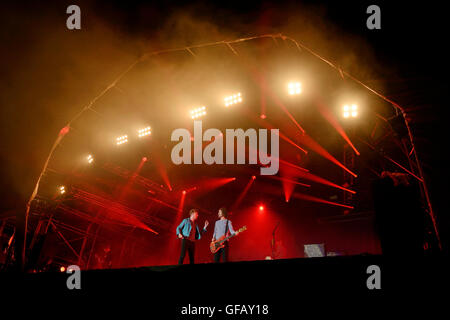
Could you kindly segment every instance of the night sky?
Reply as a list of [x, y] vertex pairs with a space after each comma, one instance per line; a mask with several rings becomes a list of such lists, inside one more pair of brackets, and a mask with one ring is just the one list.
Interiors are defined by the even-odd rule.
[[[448, 136], [448, 58], [446, 49], [447, 33], [445, 11], [438, 2], [428, 1], [426, 7], [420, 2], [398, 2], [376, 1], [382, 12], [382, 30], [367, 30], [365, 23], [367, 16], [365, 10], [373, 1], [283, 1], [254, 3], [249, 1], [196, 2], [188, 3], [174, 1], [154, 2], [146, 1], [33, 1], [3, 1], [0, 5], [0, 38], [1, 44], [0, 93], [0, 213], [13, 212], [20, 218], [24, 213], [24, 207], [52, 145], [60, 129], [80, 110], [134, 60], [144, 52], [269, 33], [282, 33], [295, 38], [392, 99], [405, 108], [410, 115], [419, 153], [430, 189], [433, 204], [440, 223], [442, 240], [448, 243], [448, 237], [444, 232], [449, 226], [447, 203], [449, 174], [447, 159]], [[82, 15], [81, 30], [70, 31], [66, 27], [66, 7], [72, 3], [80, 6]]]

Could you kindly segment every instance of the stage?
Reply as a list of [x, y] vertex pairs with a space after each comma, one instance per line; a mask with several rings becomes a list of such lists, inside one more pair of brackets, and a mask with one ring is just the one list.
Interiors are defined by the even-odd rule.
[[[415, 313], [418, 308], [427, 308], [426, 319], [434, 319], [430, 313], [438, 307], [437, 297], [448, 290], [449, 266], [448, 164], [443, 157], [448, 141], [448, 78], [442, 66], [448, 57], [440, 48], [445, 10], [423, 6], [322, 1], [233, 2], [184, 4], [138, 0], [101, 2], [96, 0], [42, 5], [6, 4], [2, 11], [7, 48], [3, 51], [5, 87], [0, 116], [3, 143], [0, 153], [0, 307], [11, 309], [20, 317], [25, 310], [40, 318], [78, 316], [82, 319], [99, 318], [121, 318], [117, 311], [125, 311], [125, 319], [200, 319], [204, 318], [295, 319], [357, 314], [359, 320], [380, 311], [382, 320], [390, 314], [384, 303]], [[362, 301], [366, 309], [361, 313], [354, 312]]]
[[[389, 258], [378, 255], [361, 255], [357, 256], [345, 256], [237, 262], [231, 262], [215, 264], [211, 263], [157, 266], [123, 269], [89, 270], [80, 272], [80, 289], [67, 287], [68, 278], [75, 273], [61, 272], [48, 272], [20, 274], [13, 272], [2, 272], [0, 278], [3, 288], [14, 288], [27, 295], [38, 297], [94, 297], [107, 295], [128, 298], [145, 296], [149, 298], [153, 297], [163, 302], [193, 304], [197, 303], [220, 304], [256, 302], [260, 304], [272, 304], [281, 299], [286, 301], [335, 296], [337, 300], [342, 293], [347, 296], [368, 298], [388, 296], [398, 294], [409, 296], [426, 292], [432, 296], [439, 289], [444, 290], [448, 281], [449, 260], [445, 257], [409, 257], [401, 256]], [[374, 284], [373, 278], [369, 279], [374, 273], [370, 266], [379, 266], [379, 288], [370, 286], [369, 282]]]

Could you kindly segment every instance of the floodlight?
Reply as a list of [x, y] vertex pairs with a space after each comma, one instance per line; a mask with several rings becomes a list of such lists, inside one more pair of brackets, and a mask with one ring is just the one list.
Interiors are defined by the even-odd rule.
[[203, 116], [206, 115], [206, 107], [204, 106], [197, 108], [190, 111], [190, 115], [192, 119], [195, 119]]
[[236, 93], [238, 94], [231, 95], [227, 97], [224, 98], [225, 107], [242, 102], [242, 98], [241, 93]]
[[301, 94], [302, 90], [302, 87], [300, 82], [292, 82], [288, 84], [288, 91], [290, 95], [294, 95]]
[[122, 135], [124, 136], [121, 136], [117, 138], [116, 139], [116, 144], [119, 145], [123, 144], [127, 142], [128, 142], [128, 138], [127, 135]]
[[146, 136], [151, 135], [152, 131], [151, 133], [151, 128], [149, 125], [148, 127], [138, 130], [138, 134], [139, 138]]

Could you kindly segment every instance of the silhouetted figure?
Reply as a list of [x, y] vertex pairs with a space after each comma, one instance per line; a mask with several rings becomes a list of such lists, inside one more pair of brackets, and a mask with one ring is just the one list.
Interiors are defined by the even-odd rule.
[[417, 181], [413, 178], [405, 174], [399, 173], [383, 172], [381, 178], [375, 181], [373, 185], [373, 194], [375, 213], [375, 224], [376, 230], [379, 236], [383, 255], [392, 257], [405, 256], [417, 256], [423, 254], [424, 232], [424, 212], [421, 205], [420, 190]]
[[99, 254], [95, 254], [95, 257], [97, 261], [97, 267], [100, 269], [111, 269], [112, 267], [112, 261], [111, 248], [109, 244], [103, 248], [103, 252]]

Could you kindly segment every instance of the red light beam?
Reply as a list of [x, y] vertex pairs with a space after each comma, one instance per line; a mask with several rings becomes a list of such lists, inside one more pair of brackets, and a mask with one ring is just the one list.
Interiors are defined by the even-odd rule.
[[287, 178], [283, 178], [275, 176], [267, 176], [268, 178], [277, 180], [287, 182], [294, 184], [300, 185], [306, 187], [311, 187], [311, 185], [303, 183], [293, 180]]
[[299, 193], [294, 193], [292, 196], [292, 197], [303, 200], [320, 203], [336, 206], [342, 207], [350, 209], [354, 209], [354, 207], [352, 206], [347, 205], [338, 203], [337, 202], [333, 202], [316, 197]]
[[[289, 170], [290, 174], [290, 176], [299, 178], [325, 185], [343, 190], [349, 192], [353, 194], [357, 193], [354, 191], [341, 186], [326, 179], [313, 174], [301, 167], [299, 167], [288, 162], [280, 159], [281, 163], [290, 167], [296, 169], [295, 171]], [[279, 170], [283, 170], [282, 166]]]
[[336, 159], [327, 151], [313, 139], [309, 136], [309, 135], [305, 134], [300, 137], [301, 143], [317, 153], [326, 159], [330, 161], [340, 167], [346, 171], [354, 177], [358, 176], [350, 170], [341, 163]]
[[348, 144], [354, 151], [359, 157], [360, 153], [353, 144], [350, 140], [345, 132], [342, 127], [336, 119], [331, 113], [328, 108], [324, 106], [322, 102], [319, 99], [317, 102], [318, 109], [319, 111], [322, 115], [336, 130]]
[[209, 192], [222, 186], [226, 184], [236, 180], [236, 178], [232, 177], [230, 178], [214, 178], [206, 179], [197, 183], [196, 190], [201, 193], [208, 192]]
[[166, 168], [164, 164], [159, 155], [159, 153], [155, 153], [154, 157], [154, 163], [156, 167], [159, 174], [163, 180], [168, 189], [171, 191], [173, 190], [168, 176]]
[[176, 223], [177, 223], [182, 214], [184, 207], [185, 200], [186, 196], [186, 192], [185, 191], [181, 193], [181, 196], [179, 204], [177, 211]]
[[245, 196], [248, 192], [254, 181], [256, 177], [254, 176], [253, 175], [247, 184], [244, 189], [240, 194], [236, 201], [232, 204], [231, 209], [231, 211], [234, 211], [240, 204]]
[[[251, 121], [255, 122], [261, 127], [268, 129], [268, 130], [275, 129], [275, 127], [266, 120], [261, 120], [263, 119], [247, 112], [246, 115]], [[298, 145], [284, 134], [280, 131], [279, 132], [279, 137], [303, 152], [307, 155], [308, 151]]]

